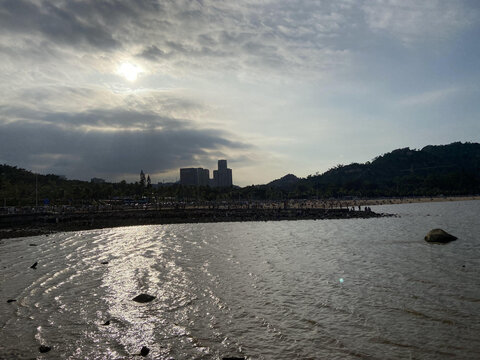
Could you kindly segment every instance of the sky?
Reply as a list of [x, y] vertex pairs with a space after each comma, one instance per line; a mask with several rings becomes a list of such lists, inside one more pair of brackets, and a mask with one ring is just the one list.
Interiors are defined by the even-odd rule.
[[111, 181], [138, 181], [140, 170], [150, 175], [153, 183], [177, 180], [180, 167], [202, 167], [216, 170], [217, 159], [227, 159], [235, 184], [242, 186], [266, 183], [290, 173], [300, 177], [323, 172], [336, 165], [370, 161], [376, 156], [404, 147], [419, 149], [430, 144], [446, 144], [456, 141], [479, 142], [480, 135], [480, 2], [476, 0], [240, 0], [232, 1], [210, 0], [0, 0], [0, 162], [44, 174], [51, 173], [82, 180], [98, 177]]

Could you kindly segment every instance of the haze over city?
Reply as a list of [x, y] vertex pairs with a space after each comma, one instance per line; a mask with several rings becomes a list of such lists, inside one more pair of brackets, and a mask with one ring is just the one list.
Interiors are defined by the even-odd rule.
[[151, 175], [153, 182], [177, 180], [180, 168], [189, 167], [215, 168], [218, 159], [227, 159], [234, 170], [234, 183], [241, 186], [267, 182], [291, 172], [301, 176], [322, 172], [339, 163], [365, 162], [380, 154], [402, 147], [420, 148], [429, 144], [445, 144], [456, 141], [478, 141], [480, 130], [479, 114], [480, 82], [480, 7], [478, 1], [299, 1], [131, 1], [3, 0], [0, 10], [0, 162], [39, 172], [65, 175], [70, 179], [104, 178], [109, 181], [137, 181], [140, 168]]

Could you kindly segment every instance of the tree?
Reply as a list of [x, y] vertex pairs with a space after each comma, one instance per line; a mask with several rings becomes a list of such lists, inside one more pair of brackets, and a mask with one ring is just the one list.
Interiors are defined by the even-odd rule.
[[145, 175], [143, 171], [144, 170], [141, 170], [140, 175], [140, 185], [143, 187], [147, 186], [146, 185], [146, 180]]
[[147, 182], [146, 180], [147, 184], [147, 188], [150, 189], [152, 187], [151, 182], [150, 176], [148, 174], [147, 178]]

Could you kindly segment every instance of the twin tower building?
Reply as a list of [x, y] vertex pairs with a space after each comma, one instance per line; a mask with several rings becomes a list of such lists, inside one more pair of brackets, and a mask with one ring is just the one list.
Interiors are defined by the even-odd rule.
[[209, 169], [197, 168], [180, 168], [180, 184], [185, 185], [201, 186], [222, 187], [229, 187], [233, 185], [232, 178], [232, 169], [227, 168], [227, 160], [218, 160], [218, 170], [213, 170], [213, 179], [210, 179], [209, 173]]

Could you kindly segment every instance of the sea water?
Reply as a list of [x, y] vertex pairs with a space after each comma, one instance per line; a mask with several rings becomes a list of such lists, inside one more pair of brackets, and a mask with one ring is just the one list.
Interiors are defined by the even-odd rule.
[[[149, 359], [220, 359], [224, 357], [242, 357], [255, 359], [480, 359], [480, 201], [396, 205], [375, 207], [374, 211], [397, 213], [398, 217], [365, 219], [160, 225], [93, 230], [0, 241], [0, 359], [132, 359], [144, 345], [150, 349]], [[438, 226], [458, 237], [457, 241], [444, 245], [426, 243], [423, 238], [428, 231]], [[152, 302], [140, 304], [131, 300], [142, 292], [156, 297]], [[50, 352], [41, 355], [38, 347], [43, 344], [52, 347]], [[36, 269], [29, 268], [36, 261]]]

